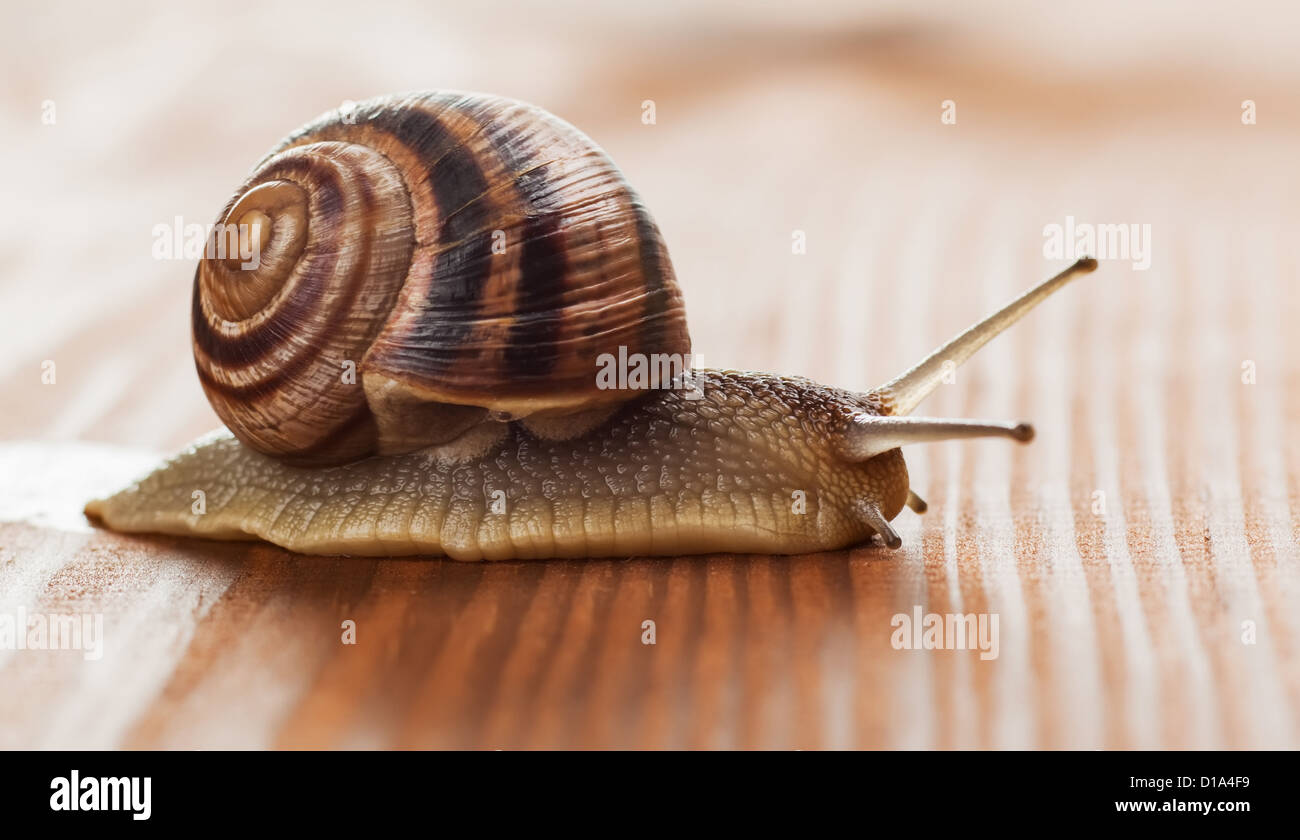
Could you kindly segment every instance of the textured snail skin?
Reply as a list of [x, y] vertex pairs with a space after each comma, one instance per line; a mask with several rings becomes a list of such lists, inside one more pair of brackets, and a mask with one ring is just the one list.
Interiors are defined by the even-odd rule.
[[[854, 416], [881, 411], [875, 399], [800, 379], [749, 373], [697, 371], [698, 400], [685, 390], [655, 390], [623, 407], [609, 421], [579, 437], [563, 441], [539, 439], [520, 422], [484, 424], [452, 444], [401, 455], [376, 456], [342, 466], [319, 468], [292, 467], [251, 450], [223, 431], [200, 441], [134, 486], [88, 506], [87, 512], [116, 530], [156, 532], [224, 539], [261, 538], [297, 552], [360, 555], [444, 554], [459, 560], [742, 552], [783, 554], [835, 549], [862, 542], [874, 532], [854, 511], [859, 499], [873, 499], [887, 520], [901, 512], [909, 490], [902, 454], [896, 448], [862, 461], [845, 460], [831, 446]], [[205, 494], [206, 513], [193, 514], [194, 490]]]

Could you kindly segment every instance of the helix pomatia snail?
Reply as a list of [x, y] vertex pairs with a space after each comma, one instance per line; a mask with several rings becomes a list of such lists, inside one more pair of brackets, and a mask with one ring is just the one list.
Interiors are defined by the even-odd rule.
[[891, 548], [901, 543], [890, 522], [905, 504], [920, 512], [899, 445], [981, 435], [1030, 440], [1029, 425], [907, 417], [945, 374], [1078, 273], [1096, 268], [1084, 259], [944, 345], [912, 369], [872, 392], [855, 393], [800, 379], [737, 371], [694, 371], [689, 388], [609, 389], [597, 385], [598, 359], [606, 354], [688, 354], [690, 345], [682, 302], [659, 230], [614, 163], [583, 133], [538, 108], [489, 95], [430, 93], [372, 100], [345, 114], [333, 111], [291, 134], [258, 164], [221, 213], [224, 224], [260, 223], [260, 265], [204, 258], [194, 286], [193, 341], [197, 369], [208, 399], [230, 430], [203, 438], [136, 484], [86, 509], [112, 529], [224, 538], [261, 538], [295, 551], [365, 555], [444, 554], [460, 560], [718, 552], [794, 553], [843, 548], [879, 534]]

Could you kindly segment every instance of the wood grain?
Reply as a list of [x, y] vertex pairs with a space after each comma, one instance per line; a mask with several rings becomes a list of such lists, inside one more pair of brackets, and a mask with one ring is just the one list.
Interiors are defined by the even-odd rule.
[[[0, 90], [0, 124], [12, 146], [0, 172], [14, 198], [0, 212], [0, 437], [0, 613], [102, 613], [104, 658], [89, 662], [77, 651], [0, 650], [0, 747], [1300, 747], [1300, 337], [1300, 172], [1295, 165], [1300, 61], [1274, 37], [1297, 12], [1267, 5], [1214, 22], [1139, 18], [1102, 48], [1081, 50], [1071, 30], [1027, 6], [974, 23], [944, 4], [888, 19], [834, 3], [809, 16], [738, 16], [671, 3], [655, 18], [595, 17], [569, 2], [545, 20], [386, 5], [363, 25], [326, 12], [306, 20], [286, 4], [237, 5], [209, 11], [140, 4], [157, 33], [87, 17], [75, 25], [35, 16], [0, 36], [21, 67]], [[909, 448], [908, 468], [931, 510], [895, 521], [905, 546], [795, 557], [729, 556], [492, 564], [293, 556], [265, 545], [127, 537], [92, 529], [78, 514], [85, 498], [121, 483], [216, 423], [195, 379], [186, 330], [193, 262], [153, 260], [151, 229], [174, 218], [210, 222], [247, 167], [291, 128], [342, 100], [429, 86], [488, 90], [537, 102], [575, 123], [609, 151], [653, 209], [675, 258], [696, 348], [707, 366], [774, 370], [861, 389], [884, 381], [990, 309], [1063, 265], [1043, 257], [1043, 225], [1078, 222], [1151, 224], [1151, 268], [1111, 259], [983, 351], [922, 407], [928, 415], [1034, 420], [1039, 436], [1029, 448], [991, 441]], [[998, 614], [1000, 656], [987, 662], [971, 651], [895, 651], [890, 619], [919, 605], [924, 612]], [[1120, 20], [1122, 4], [1099, 4], [1096, 20]], [[42, 100], [58, 102], [57, 124], [40, 123]], [[940, 123], [941, 101], [957, 102], [957, 125]], [[357, 645], [341, 645], [341, 622], [357, 622]], [[1242, 99], [1257, 103], [1258, 124], [1242, 125]], [[807, 254], [791, 254], [792, 231], [807, 234]], [[641, 123], [643, 100], [656, 100], [657, 123]], [[291, 50], [273, 40], [289, 24], [298, 35]], [[57, 363], [57, 383], [41, 384], [44, 361]], [[655, 621], [656, 645], [642, 645], [643, 621]]]

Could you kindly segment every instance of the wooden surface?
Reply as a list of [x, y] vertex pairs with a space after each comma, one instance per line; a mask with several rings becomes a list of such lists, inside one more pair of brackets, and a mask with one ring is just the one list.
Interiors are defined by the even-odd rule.
[[[946, 3], [878, 14], [837, 2], [796, 14], [669, 4], [658, 11], [593, 14], [574, 3], [548, 4], [546, 15], [374, 3], [370, 16], [242, 3], [190, 12], [159, 3], [83, 12], [25, 10], [0, 36], [10, 70], [0, 94], [6, 192], [0, 227], [0, 613], [102, 613], [104, 658], [89, 662], [77, 651], [0, 650], [0, 747], [117, 746], [1296, 747], [1300, 742], [1300, 337], [1300, 184], [1294, 11], [1267, 6], [1165, 20], [1104, 3], [1063, 21], [1014, 2], [977, 21], [952, 16]], [[1077, 221], [1152, 225], [1151, 269], [1110, 260], [979, 355], [922, 407], [926, 414], [1034, 420], [1039, 436], [1029, 448], [993, 441], [911, 447], [905, 455], [929, 514], [900, 514], [901, 552], [871, 548], [791, 559], [753, 556], [490, 564], [291, 556], [268, 546], [120, 536], [93, 529], [78, 515], [85, 498], [126, 481], [215, 423], [192, 371], [187, 322], [193, 262], [153, 260], [151, 229], [177, 216], [207, 224], [254, 160], [295, 125], [347, 99], [432, 86], [488, 90], [534, 101], [579, 125], [610, 151], [654, 210], [672, 250], [703, 363], [795, 373], [855, 389], [883, 382], [986, 311], [1065, 264], [1043, 258], [1043, 225]], [[1000, 653], [894, 650], [891, 618], [919, 606], [926, 612], [997, 613]], [[956, 101], [957, 125], [940, 124], [941, 101]], [[357, 645], [341, 645], [341, 622], [357, 622]], [[1243, 99], [1257, 103], [1258, 125], [1241, 124]], [[807, 254], [790, 254], [794, 230], [807, 233]], [[40, 122], [45, 99], [57, 103], [57, 124]], [[643, 621], [656, 622], [657, 644], [642, 645]], [[656, 124], [640, 122], [645, 99], [656, 101]], [[56, 384], [41, 384], [44, 361], [56, 362]]]

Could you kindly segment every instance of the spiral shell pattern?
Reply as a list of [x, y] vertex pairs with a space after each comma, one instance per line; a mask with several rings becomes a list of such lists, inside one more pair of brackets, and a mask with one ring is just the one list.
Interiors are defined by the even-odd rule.
[[[255, 267], [231, 258], [204, 258], [196, 274], [193, 310], [194, 353], [203, 388], [217, 413], [242, 442], [261, 452], [301, 463], [341, 463], [381, 451], [379, 430], [386, 412], [411, 401], [503, 411], [513, 416], [578, 411], [636, 396], [626, 391], [601, 391], [597, 385], [597, 361], [604, 353], [687, 354], [691, 350], [684, 309], [663, 239], [646, 209], [609, 157], [580, 131], [535, 106], [478, 94], [429, 93], [371, 100], [345, 112], [332, 112], [293, 133], [257, 165], [220, 214], [221, 225], [246, 225], [261, 246]], [[375, 400], [376, 382], [400, 390], [403, 400]]]

